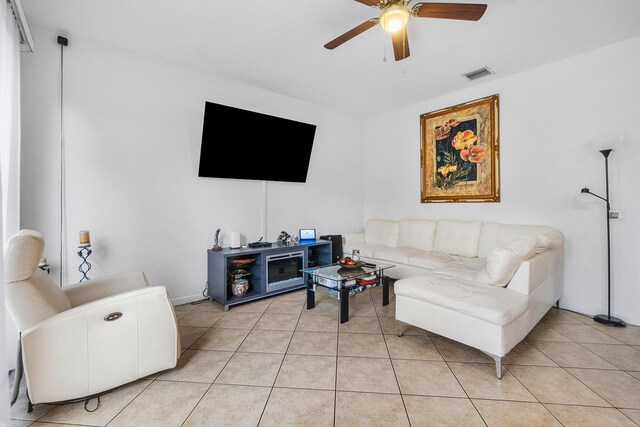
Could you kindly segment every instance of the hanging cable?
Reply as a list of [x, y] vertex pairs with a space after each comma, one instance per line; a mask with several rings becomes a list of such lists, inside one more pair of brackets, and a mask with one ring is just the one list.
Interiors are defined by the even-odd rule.
[[56, 40], [60, 46], [60, 232], [59, 236], [60, 244], [60, 251], [59, 256], [60, 260], [59, 285], [61, 288], [63, 285], [64, 257], [64, 237], [65, 229], [64, 225], [65, 221], [65, 147], [63, 106], [64, 108], [64, 47], [68, 45], [68, 39], [59, 35]]

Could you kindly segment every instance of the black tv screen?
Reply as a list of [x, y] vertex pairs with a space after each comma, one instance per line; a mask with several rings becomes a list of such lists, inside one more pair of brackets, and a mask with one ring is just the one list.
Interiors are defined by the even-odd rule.
[[302, 183], [306, 181], [315, 133], [316, 126], [296, 121], [210, 102], [206, 102], [205, 107], [198, 177], [203, 177], [298, 182]]

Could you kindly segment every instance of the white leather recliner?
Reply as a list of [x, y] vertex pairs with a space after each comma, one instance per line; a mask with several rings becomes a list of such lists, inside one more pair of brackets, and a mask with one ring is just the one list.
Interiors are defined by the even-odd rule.
[[31, 404], [69, 401], [96, 395], [159, 371], [175, 367], [180, 353], [180, 344], [175, 313], [164, 286], [149, 287], [145, 276], [142, 272], [121, 274], [61, 288], [44, 272], [37, 267], [45, 247], [41, 233], [29, 230], [22, 230], [9, 240], [5, 261], [5, 277], [6, 307], [20, 334], [21, 360], [17, 369], [12, 402], [17, 396], [22, 368], [26, 379], [27, 395]]

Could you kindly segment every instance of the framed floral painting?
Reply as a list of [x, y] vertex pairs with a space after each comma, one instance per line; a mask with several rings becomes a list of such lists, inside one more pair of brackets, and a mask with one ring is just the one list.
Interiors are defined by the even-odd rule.
[[499, 181], [499, 117], [498, 94], [421, 115], [421, 199], [422, 203], [439, 202], [500, 202]]

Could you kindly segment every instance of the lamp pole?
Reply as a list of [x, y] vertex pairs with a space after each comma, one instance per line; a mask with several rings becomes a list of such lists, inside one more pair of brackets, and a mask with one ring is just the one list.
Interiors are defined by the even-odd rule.
[[605, 324], [609, 326], [622, 327], [626, 326], [626, 323], [621, 319], [611, 316], [611, 259], [610, 236], [610, 213], [609, 190], [608, 158], [613, 149], [600, 150], [600, 152], [604, 157], [605, 161], [606, 197], [599, 196], [593, 193], [587, 188], [583, 188], [581, 192], [590, 194], [605, 201], [606, 203], [606, 215], [607, 237], [607, 299], [608, 305], [607, 310], [607, 314], [602, 314], [596, 315], [593, 319], [597, 322]]

